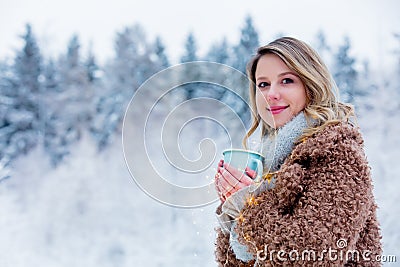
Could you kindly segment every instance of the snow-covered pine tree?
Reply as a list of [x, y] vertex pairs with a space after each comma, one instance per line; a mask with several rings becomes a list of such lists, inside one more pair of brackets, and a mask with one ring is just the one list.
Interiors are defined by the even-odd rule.
[[[246, 75], [246, 67], [248, 62], [255, 53], [259, 45], [259, 38], [258, 33], [256, 29], [253, 24], [253, 20], [251, 16], [247, 15], [245, 19], [245, 23], [241, 30], [240, 39], [238, 44], [233, 47], [232, 51], [233, 51], [231, 59], [232, 65], [235, 69]], [[231, 78], [229, 82], [233, 84], [235, 88], [239, 88], [234, 93], [230, 92], [224, 95], [222, 101], [226, 103], [233, 108], [240, 118], [244, 121], [249, 121], [249, 107], [245, 102], [249, 103], [248, 95], [248, 91], [249, 81], [238, 76]], [[240, 100], [239, 95], [244, 101]]]
[[79, 139], [80, 136], [89, 123], [93, 114], [93, 105], [92, 101], [94, 92], [94, 88], [90, 87], [90, 71], [85, 65], [85, 63], [81, 55], [81, 47], [79, 39], [77, 35], [73, 35], [69, 43], [66, 55], [62, 56], [59, 63], [65, 63], [60, 66], [60, 74], [62, 90], [65, 96], [66, 103], [68, 106], [64, 111], [65, 118], [69, 119], [70, 127], [75, 131], [74, 135]]
[[380, 80], [376, 75], [370, 68], [370, 63], [366, 58], [361, 64], [362, 68], [359, 70], [358, 76], [356, 92], [353, 105], [355, 105], [357, 116], [360, 117], [369, 116], [369, 112], [372, 112], [376, 105], [377, 95], [379, 86], [380, 86], [378, 81]]
[[84, 62], [84, 66], [86, 69], [88, 80], [89, 83], [93, 83], [99, 80], [101, 72], [99, 65], [98, 66], [97, 61], [92, 49], [92, 46], [90, 46], [86, 59]]
[[[199, 59], [197, 55], [197, 43], [193, 32], [190, 32], [186, 37], [184, 54], [181, 57], [180, 62], [182, 63], [198, 61]], [[192, 81], [198, 80], [200, 76], [197, 68], [201, 65], [187, 65], [183, 73], [181, 74]], [[195, 82], [187, 84], [182, 86], [185, 92], [186, 99], [191, 99], [195, 97], [196, 91], [200, 91], [200, 84]]]
[[340, 45], [338, 50], [334, 57], [334, 62], [333, 64], [334, 72], [333, 76], [336, 82], [340, 92], [340, 96], [342, 101], [352, 103], [354, 104], [355, 100], [359, 95], [360, 92], [358, 86], [357, 80], [358, 74], [355, 68], [355, 64], [356, 60], [350, 54], [351, 47], [351, 43], [349, 37], [344, 37], [344, 44]]
[[154, 43], [154, 58], [152, 59], [155, 65], [159, 65], [161, 70], [170, 66], [169, 60], [165, 50], [166, 50], [165, 46], [160, 36], [157, 36]]
[[93, 54], [89, 54], [88, 62], [84, 61], [81, 56], [81, 46], [78, 36], [74, 34], [69, 41], [66, 53], [60, 56], [56, 65], [51, 59], [46, 66], [44, 76], [44, 85], [45, 97], [42, 98], [46, 105], [44, 129], [45, 129], [44, 144], [45, 151], [49, 154], [52, 165], [55, 166], [69, 153], [69, 146], [80, 139], [81, 135], [90, 127], [90, 123], [95, 113], [94, 106], [94, 92], [95, 72], [97, 68]]
[[220, 42], [212, 44], [205, 58], [205, 60], [211, 61], [223, 64], [228, 64], [229, 66], [230, 62], [229, 61], [232, 56], [228, 45], [227, 39], [224, 37]]
[[43, 84], [44, 96], [43, 100], [46, 107], [43, 112], [44, 120], [44, 138], [43, 142], [44, 150], [50, 157], [50, 161], [53, 166], [56, 166], [68, 153], [69, 149], [63, 135], [64, 129], [61, 115], [59, 109], [62, 104], [61, 97], [60, 79], [58, 70], [56, 65], [51, 58], [45, 65], [44, 70], [44, 80]]
[[[224, 37], [218, 42], [212, 44], [205, 57], [204, 60], [208, 61], [215, 62], [227, 65], [232, 65], [232, 49], [228, 43], [227, 39]], [[227, 88], [223, 88], [220, 86], [213, 85], [209, 85], [210, 89], [212, 92], [212, 97], [219, 100], [223, 99], [224, 95], [230, 92], [227, 92]], [[213, 75], [218, 75], [218, 80], [220, 80], [220, 83], [226, 83], [233, 78], [229, 76], [222, 72], [217, 70]], [[221, 70], [223, 69], [225, 68], [221, 68]]]
[[321, 57], [327, 66], [330, 67], [332, 64], [332, 52], [331, 48], [327, 42], [326, 37], [326, 36], [323, 30], [322, 29], [318, 31], [316, 35], [316, 43], [315, 48], [318, 53]]
[[5, 159], [9, 160], [9, 154], [5, 153], [8, 148], [9, 144], [9, 138], [11, 133], [14, 132], [14, 126], [10, 124], [7, 118], [7, 114], [12, 110], [14, 99], [11, 95], [12, 95], [14, 87], [14, 79], [12, 79], [13, 75], [11, 63], [4, 59], [4, 62], [0, 62], [0, 160]]
[[247, 15], [245, 19], [245, 23], [241, 31], [240, 40], [238, 44], [234, 48], [234, 55], [235, 59], [234, 60], [233, 67], [242, 72], [246, 74], [246, 66], [252, 55], [256, 54], [256, 50], [259, 46], [259, 38], [258, 33], [253, 24], [253, 20], [251, 16]]
[[115, 56], [111, 61], [107, 63], [104, 69], [103, 82], [105, 88], [100, 94], [96, 106], [97, 115], [91, 126], [91, 131], [96, 139], [100, 149], [104, 148], [111, 140], [112, 134], [121, 131], [122, 121], [126, 108], [134, 93], [149, 77], [164, 68], [164, 65], [168, 63], [168, 58], [163, 62], [157, 59], [157, 55], [162, 55], [162, 43], [160, 42], [155, 46], [149, 44], [144, 30], [141, 25], [137, 24], [128, 27], [117, 33], [114, 46]]
[[39, 138], [42, 124], [41, 109], [41, 103], [42, 95], [40, 82], [42, 67], [42, 57], [30, 24], [27, 24], [25, 34], [21, 36], [24, 44], [21, 50], [17, 52], [16, 56], [9, 70], [2, 74], [1, 93], [2, 99], [5, 104], [2, 109], [1, 118], [1, 140], [2, 148], [0, 152], [0, 158], [6, 157], [11, 159], [16, 157], [22, 153], [26, 153], [35, 146], [37, 145]]
[[[248, 62], [255, 53], [259, 45], [259, 38], [258, 33], [253, 24], [253, 20], [251, 16], [247, 15], [245, 19], [245, 23], [241, 30], [240, 39], [239, 43], [233, 48], [233, 67], [244, 74], [246, 74], [246, 67]], [[231, 98], [227, 98], [228, 104], [232, 107], [242, 119], [246, 120], [248, 112], [249, 112], [248, 107], [243, 101], [236, 101], [235, 98], [229, 97]], [[241, 88], [240, 91], [234, 92], [236, 93], [247, 102], [249, 102], [248, 93], [248, 82], [237, 87], [237, 88]], [[245, 80], [240, 79], [237, 81], [232, 81], [236, 84], [241, 83]]]
[[187, 35], [185, 43], [185, 51], [181, 58], [180, 62], [182, 63], [196, 61], [198, 60], [197, 51], [197, 43], [194, 35], [193, 32], [191, 32]]
[[[397, 48], [394, 52], [394, 54], [396, 58], [397, 61], [396, 66], [396, 71], [397, 77], [399, 77], [400, 79], [400, 33], [394, 33], [394, 37], [396, 40], [398, 44]], [[398, 90], [400, 93], [400, 86], [397, 82]]]
[[398, 123], [400, 116], [399, 117], [400, 105], [400, 86], [398, 80], [400, 77], [400, 34], [396, 33], [392, 35], [397, 40], [397, 47], [391, 51], [391, 54], [396, 61], [393, 66], [392, 70], [386, 71], [383, 85], [379, 89], [379, 100], [374, 102], [378, 105], [376, 109], [377, 112], [382, 112], [382, 122], [384, 130], [382, 134], [384, 139], [389, 140], [393, 140], [393, 143], [398, 143], [400, 140], [398, 133], [400, 128]]

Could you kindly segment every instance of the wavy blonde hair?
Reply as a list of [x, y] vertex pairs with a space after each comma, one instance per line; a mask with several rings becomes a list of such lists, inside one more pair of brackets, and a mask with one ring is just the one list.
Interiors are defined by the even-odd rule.
[[247, 66], [247, 74], [251, 81], [249, 87], [249, 95], [251, 107], [254, 112], [252, 112], [252, 124], [243, 140], [243, 145], [246, 147], [247, 140], [255, 131], [262, 122], [261, 134], [263, 136], [274, 131], [274, 129], [261, 120], [257, 110], [255, 98], [256, 92], [256, 81], [255, 74], [258, 62], [261, 57], [266, 54], [275, 54], [294, 72], [298, 75], [305, 87], [307, 100], [304, 112], [307, 120], [314, 119], [319, 122], [316, 126], [307, 128], [300, 139], [308, 137], [321, 130], [330, 124], [335, 124], [344, 121], [348, 122], [351, 118], [355, 118], [354, 110], [353, 106], [345, 103], [339, 102], [339, 90], [328, 69], [316, 51], [303, 41], [290, 37], [283, 37], [273, 41], [265, 46], [258, 48], [256, 55], [250, 60]]

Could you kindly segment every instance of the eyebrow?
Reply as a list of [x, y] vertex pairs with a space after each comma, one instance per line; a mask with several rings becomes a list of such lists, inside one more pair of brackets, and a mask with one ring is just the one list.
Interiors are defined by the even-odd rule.
[[278, 77], [279, 77], [289, 74], [296, 76], [299, 76], [297, 74], [291, 71], [287, 71], [289, 72], [284, 72], [279, 74]]
[[[299, 76], [295, 73], [291, 71], [286, 71], [288, 72], [285, 72], [278, 74], [278, 78], [279, 77], [289, 74], [293, 75], [297, 77]], [[264, 79], [268, 79], [268, 78], [264, 76], [259, 76], [261, 77], [256, 77], [256, 80]]]

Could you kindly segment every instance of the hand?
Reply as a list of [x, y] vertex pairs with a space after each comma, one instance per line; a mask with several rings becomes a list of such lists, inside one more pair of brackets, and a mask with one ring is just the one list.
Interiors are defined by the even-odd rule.
[[255, 178], [257, 174], [255, 171], [247, 167], [244, 172], [237, 169], [233, 167], [221, 160], [218, 165], [217, 173], [215, 176], [215, 183], [217, 191], [221, 201], [223, 202], [231, 195], [237, 191], [253, 183], [254, 183], [253, 178]]

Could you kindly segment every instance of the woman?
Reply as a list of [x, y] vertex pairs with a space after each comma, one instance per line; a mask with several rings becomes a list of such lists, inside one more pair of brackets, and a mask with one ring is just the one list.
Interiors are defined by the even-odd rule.
[[264, 181], [258, 182], [253, 181], [254, 174], [250, 169], [244, 173], [221, 161], [215, 179], [216, 187], [222, 202], [216, 212], [222, 227], [217, 229], [216, 258], [219, 266], [300, 266], [381, 266], [375, 259], [381, 252], [380, 231], [376, 216], [376, 206], [372, 191], [372, 184], [369, 167], [363, 149], [363, 140], [358, 128], [350, 121], [355, 116], [352, 107], [338, 101], [334, 82], [328, 70], [316, 52], [308, 45], [294, 38], [282, 37], [259, 49], [253, 59], [249, 62], [247, 71], [252, 83], [249, 88], [251, 104], [257, 115], [244, 141], [260, 126], [262, 135], [262, 152], [266, 159], [264, 170]]

